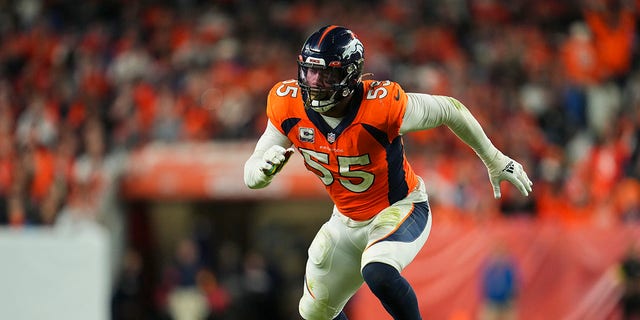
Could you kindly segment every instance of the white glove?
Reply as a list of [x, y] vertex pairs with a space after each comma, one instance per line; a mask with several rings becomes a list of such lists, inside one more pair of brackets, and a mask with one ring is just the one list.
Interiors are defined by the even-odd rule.
[[499, 152], [498, 152], [492, 160], [485, 163], [487, 167], [491, 183], [493, 187], [494, 197], [497, 199], [501, 197], [500, 182], [506, 180], [513, 184], [524, 196], [528, 196], [529, 193], [532, 192], [532, 182], [528, 177], [521, 164]]
[[286, 149], [278, 145], [274, 145], [265, 151], [262, 157], [263, 161], [264, 162], [260, 165], [260, 169], [266, 176], [270, 177], [278, 173], [287, 162], [292, 154], [294, 153], [294, 148], [288, 148]]

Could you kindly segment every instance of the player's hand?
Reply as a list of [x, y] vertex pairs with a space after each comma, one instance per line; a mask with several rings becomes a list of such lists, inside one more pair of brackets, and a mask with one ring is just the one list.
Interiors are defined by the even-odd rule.
[[263, 155], [263, 163], [259, 169], [267, 176], [272, 176], [279, 172], [289, 159], [294, 152], [294, 148], [288, 148], [286, 149], [278, 145], [274, 145], [267, 150]]
[[494, 197], [497, 199], [501, 197], [500, 182], [505, 180], [511, 183], [526, 197], [532, 190], [532, 182], [528, 177], [521, 164], [510, 158], [500, 153], [499, 153], [494, 160], [487, 164], [490, 180], [493, 187]]

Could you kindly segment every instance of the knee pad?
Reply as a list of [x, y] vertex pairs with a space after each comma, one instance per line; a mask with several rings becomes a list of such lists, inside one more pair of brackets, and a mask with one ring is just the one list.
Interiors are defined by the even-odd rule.
[[299, 301], [299, 312], [302, 318], [306, 320], [321, 320], [334, 319], [340, 312], [340, 310], [336, 310], [328, 306], [321, 301], [315, 299], [311, 296], [305, 293]]

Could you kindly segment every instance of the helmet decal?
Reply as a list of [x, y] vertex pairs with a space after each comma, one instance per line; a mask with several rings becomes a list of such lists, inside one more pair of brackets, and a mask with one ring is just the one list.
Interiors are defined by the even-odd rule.
[[354, 38], [354, 40], [349, 42], [345, 49], [342, 53], [342, 59], [349, 59], [353, 53], [358, 53], [362, 56], [364, 51], [364, 47], [360, 41]]
[[306, 61], [305, 62], [309, 64], [311, 64], [325, 66], [325, 60], [321, 58], [311, 57], [307, 57]]

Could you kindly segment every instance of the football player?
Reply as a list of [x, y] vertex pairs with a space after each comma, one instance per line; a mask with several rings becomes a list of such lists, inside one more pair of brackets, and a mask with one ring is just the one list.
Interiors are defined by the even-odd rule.
[[495, 197], [500, 198], [500, 181], [509, 181], [526, 197], [532, 190], [532, 183], [520, 164], [498, 150], [490, 141], [477, 121], [463, 104], [452, 97], [415, 93], [405, 93], [399, 84], [391, 81], [363, 80], [364, 46], [352, 31], [342, 26], [330, 25], [321, 28], [307, 38], [299, 55], [297, 80], [278, 82], [269, 93], [266, 108], [269, 123], [244, 167], [244, 181], [249, 188], [265, 188], [283, 167], [295, 149], [302, 155], [306, 168], [318, 177], [335, 204], [330, 218], [320, 229], [309, 248], [302, 296], [299, 303], [299, 313], [306, 320], [347, 319], [343, 308], [364, 281], [394, 319], [421, 319], [417, 299], [413, 289], [400, 273], [414, 258], [424, 245], [430, 232], [432, 219], [423, 180], [415, 174], [404, 153], [402, 135], [411, 131], [424, 130], [445, 125], [474, 150], [486, 166]]

